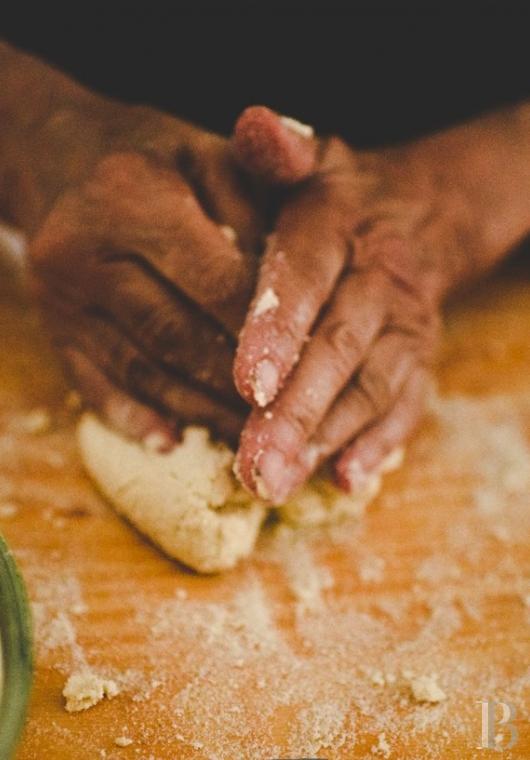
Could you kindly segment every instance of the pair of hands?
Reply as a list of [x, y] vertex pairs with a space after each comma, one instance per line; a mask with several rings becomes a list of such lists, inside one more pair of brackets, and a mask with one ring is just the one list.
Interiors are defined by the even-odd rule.
[[240, 117], [231, 142], [149, 109], [128, 109], [120, 119], [102, 120], [102, 139], [86, 142], [94, 148], [81, 178], [58, 193], [33, 237], [30, 250], [35, 292], [66, 369], [85, 400], [125, 434], [140, 438], [156, 432], [162, 447], [172, 445], [179, 423], [205, 423], [233, 442], [242, 433], [236, 464], [243, 484], [279, 504], [325, 460], [334, 455], [337, 479], [345, 489], [356, 489], [411, 432], [421, 415], [429, 361], [436, 343], [440, 302], [454, 280], [453, 260], [446, 252], [465, 249], [467, 205], [459, 200], [451, 202], [425, 162], [403, 149], [357, 154], [338, 138], [317, 141], [265, 108], [250, 108]]

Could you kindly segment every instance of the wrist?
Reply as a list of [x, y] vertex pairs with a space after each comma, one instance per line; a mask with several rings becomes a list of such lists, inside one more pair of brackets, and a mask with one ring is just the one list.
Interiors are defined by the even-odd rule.
[[505, 257], [511, 249], [529, 233], [530, 225], [530, 103], [510, 107], [425, 139], [410, 147], [413, 161], [427, 177], [436, 208], [442, 211], [446, 235], [440, 265], [443, 269], [443, 296], [491, 268]]
[[14, 224], [31, 233], [66, 186], [79, 181], [101, 149], [104, 140], [106, 113], [113, 107], [110, 102], [86, 90], [59, 72], [39, 61], [0, 42], [0, 112], [2, 116], [2, 132], [0, 136], [0, 213]]

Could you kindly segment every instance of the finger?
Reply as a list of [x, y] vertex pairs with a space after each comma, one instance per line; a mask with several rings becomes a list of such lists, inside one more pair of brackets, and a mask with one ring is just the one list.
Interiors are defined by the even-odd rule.
[[335, 464], [335, 470], [338, 483], [344, 489], [354, 493], [366, 490], [375, 476], [388, 472], [400, 466], [403, 455], [402, 446], [417, 426], [424, 412], [428, 374], [425, 369], [418, 369], [410, 378], [395, 405], [386, 416], [362, 433], [346, 449]]
[[85, 402], [99, 414], [106, 423], [127, 437], [156, 444], [157, 450], [167, 451], [177, 442], [177, 431], [176, 424], [171, 424], [152, 409], [136, 400], [119, 389], [82, 353], [74, 349], [70, 349], [63, 352], [62, 358], [68, 375]]
[[417, 370], [417, 345], [414, 338], [397, 332], [390, 332], [384, 334], [377, 342], [357, 376], [349, 387], [340, 395], [327, 415], [314, 438], [314, 443], [320, 447], [322, 456], [328, 457], [344, 446], [364, 429], [385, 415], [394, 404], [410, 375]]
[[[218, 393], [229, 402], [236, 403], [239, 399], [232, 377], [234, 342], [215, 320], [200, 312], [196, 306], [185, 299], [165, 281], [155, 277], [142, 259], [131, 254], [115, 254], [113, 258], [92, 255], [90, 262], [78, 256], [78, 278], [84, 285], [84, 292], [77, 297], [77, 311], [97, 308], [100, 314], [123, 330], [142, 352], [163, 365]], [[61, 297], [62, 282], [52, 289], [36, 282], [35, 293], [44, 313], [51, 315], [59, 309], [57, 299]], [[78, 316], [65, 313], [66, 325]], [[66, 333], [61, 327], [59, 318], [58, 330]]]
[[202, 157], [200, 168], [190, 183], [205, 212], [220, 225], [221, 232], [242, 251], [255, 254], [261, 253], [265, 234], [264, 221], [265, 198], [263, 186], [252, 177], [241, 167], [232, 153], [226, 149], [226, 143], [223, 139], [209, 143], [207, 157]]
[[350, 210], [324, 185], [312, 182], [310, 187], [303, 187], [284, 209], [278, 222], [277, 231], [270, 239], [261, 268], [256, 293], [240, 335], [234, 370], [235, 384], [243, 397], [253, 405], [265, 406], [272, 401], [301, 354], [305, 341], [323, 306], [329, 298], [349, 256], [348, 240], [350, 221]]
[[[379, 421], [358, 436], [351, 445], [347, 447], [335, 466], [337, 482], [344, 490], [353, 493], [362, 493], [374, 489], [378, 477], [399, 467], [403, 458], [403, 445], [416, 427], [424, 411], [426, 383], [428, 376], [424, 368], [418, 368], [410, 377], [391, 411]], [[279, 505], [285, 502], [289, 495], [294, 493], [326, 460], [328, 451], [336, 451], [342, 436], [333, 441], [322, 429], [315, 439], [311, 441], [290, 465], [285, 477], [285, 489], [287, 496], [275, 503]]]
[[61, 327], [54, 324], [55, 342], [61, 354], [73, 348], [84, 354], [115, 385], [127, 395], [154, 409], [165, 419], [182, 421], [191, 424], [205, 424], [230, 441], [236, 441], [241, 430], [244, 412], [241, 408], [233, 408], [189, 383], [186, 379], [168, 371], [148, 358], [115, 326], [96, 316], [92, 315], [78, 321], [76, 333], [76, 345], [72, 346], [71, 331], [61, 337]]
[[[267, 447], [267, 434], [262, 430], [260, 435], [254, 435], [256, 412], [252, 414], [243, 432], [237, 458], [240, 477], [247, 487], [256, 492], [258, 487], [274, 504], [281, 504], [318, 464], [344, 446], [363, 429], [385, 414], [395, 401], [417, 361], [412, 341], [406, 336], [396, 333], [387, 333], [377, 341], [351, 386], [340, 394], [311, 441], [288, 462], [278, 450]], [[262, 425], [265, 430], [266, 416], [262, 413]]]
[[151, 274], [136, 257], [126, 256], [111, 259], [106, 258], [96, 265], [95, 261], [87, 275], [94, 280], [91, 289], [96, 304], [102, 311], [110, 315], [115, 323], [151, 358], [199, 383], [212, 389], [232, 403], [236, 403], [238, 396], [233, 382], [232, 369], [235, 347], [233, 339], [213, 320], [200, 312], [198, 308]]
[[314, 170], [316, 163], [318, 142], [314, 137], [313, 128], [288, 117], [281, 116], [264, 106], [253, 106], [244, 110], [238, 119], [234, 128], [233, 143], [236, 157], [247, 171], [271, 183], [278, 184], [293, 184], [309, 176]]
[[343, 278], [337, 290], [332, 303], [305, 349], [301, 360], [279, 396], [270, 406], [266, 415], [253, 414], [246, 427], [239, 454], [244, 472], [246, 460], [254, 461], [258, 451], [263, 460], [273, 456], [276, 469], [283, 470], [297, 456], [317, 429], [331, 405], [342, 389], [351, 379], [382, 327], [386, 309], [385, 298], [386, 281], [378, 275], [370, 273], [350, 274]]
[[153, 165], [148, 159], [133, 153], [111, 155], [100, 163], [94, 175], [87, 181], [84, 196], [80, 199], [68, 197], [57, 203], [32, 248], [33, 264], [45, 278], [55, 268], [59, 277], [71, 266], [70, 251], [75, 250], [88, 257], [98, 248], [140, 253], [159, 275], [214, 317], [235, 335], [241, 326], [255, 283], [256, 260], [241, 252], [220, 230], [218, 225], [206, 216], [188, 185], [173, 171]]

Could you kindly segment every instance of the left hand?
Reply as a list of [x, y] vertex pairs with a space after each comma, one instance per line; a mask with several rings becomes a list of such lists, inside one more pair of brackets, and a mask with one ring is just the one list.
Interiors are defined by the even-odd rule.
[[273, 182], [292, 183], [270, 239], [261, 268], [256, 294], [240, 337], [234, 375], [239, 392], [254, 408], [243, 431], [237, 462], [241, 479], [248, 488], [279, 505], [326, 459], [336, 454], [335, 471], [339, 484], [348, 490], [360, 488], [385, 458], [409, 436], [421, 417], [430, 364], [437, 341], [442, 297], [459, 278], [459, 262], [472, 255], [477, 243], [466, 197], [436, 179], [435, 160], [418, 159], [409, 147], [366, 153], [355, 152], [338, 138], [319, 142], [294, 130], [273, 112], [256, 106], [243, 113], [236, 127], [234, 145], [245, 168]]

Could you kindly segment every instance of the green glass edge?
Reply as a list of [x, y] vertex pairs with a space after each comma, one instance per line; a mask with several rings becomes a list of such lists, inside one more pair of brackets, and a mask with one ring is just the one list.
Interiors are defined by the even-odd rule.
[[3, 682], [0, 700], [0, 759], [8, 760], [12, 757], [19, 737], [24, 725], [33, 672], [32, 643], [32, 628], [28, 601], [25, 586], [8, 546], [0, 533], [0, 633], [2, 645], [3, 671]]

